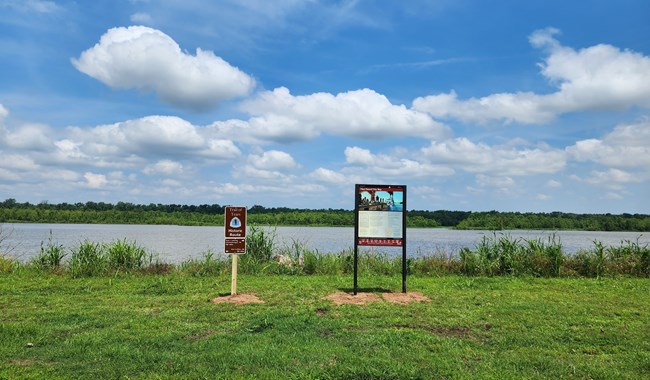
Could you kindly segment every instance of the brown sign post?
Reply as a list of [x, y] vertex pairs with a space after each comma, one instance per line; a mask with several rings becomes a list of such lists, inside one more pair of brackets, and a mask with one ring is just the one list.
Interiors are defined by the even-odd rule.
[[246, 250], [246, 221], [247, 211], [246, 207], [233, 207], [229, 206], [225, 207], [224, 224], [224, 250], [226, 254], [232, 254], [232, 272], [231, 295], [237, 295], [237, 259], [239, 254], [245, 254]]

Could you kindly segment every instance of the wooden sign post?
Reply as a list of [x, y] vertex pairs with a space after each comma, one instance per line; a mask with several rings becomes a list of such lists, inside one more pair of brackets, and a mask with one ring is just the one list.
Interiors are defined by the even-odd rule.
[[237, 270], [238, 265], [237, 260], [239, 254], [245, 254], [246, 250], [246, 223], [247, 209], [244, 207], [233, 207], [229, 206], [225, 207], [224, 224], [224, 249], [226, 254], [232, 254], [232, 260], [231, 293], [231, 295], [237, 295]]

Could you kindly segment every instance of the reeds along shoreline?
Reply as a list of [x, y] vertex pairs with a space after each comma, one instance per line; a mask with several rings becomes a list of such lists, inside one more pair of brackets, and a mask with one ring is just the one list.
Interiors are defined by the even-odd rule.
[[[641, 244], [637, 241], [623, 241], [617, 246], [604, 246], [600, 241], [594, 241], [593, 248], [568, 255], [563, 252], [561, 242], [555, 234], [545, 239], [529, 239], [513, 238], [506, 234], [494, 232], [491, 236], [486, 236], [472, 249], [464, 248], [457, 252], [437, 252], [420, 257], [407, 259], [407, 275], [519, 276], [552, 277], [576, 277], [597, 278], [603, 276], [621, 276], [650, 277], [650, 247]], [[22, 263], [3, 253], [0, 246], [0, 272], [28, 271], [56, 273], [77, 277], [116, 275], [120, 273], [169, 274], [173, 273], [199, 276], [227, 274], [231, 270], [229, 257], [208, 251], [199, 259], [192, 259], [176, 264], [162, 262], [136, 242], [120, 240], [109, 243], [80, 242], [77, 246], [67, 248], [58, 244], [50, 234], [48, 241], [41, 243], [40, 252], [26, 263]], [[291, 245], [279, 247], [275, 242], [275, 230], [271, 228], [252, 227], [247, 238], [247, 254], [240, 256], [239, 273], [251, 274], [334, 275], [353, 273], [353, 253], [350, 249], [336, 253], [321, 253], [294, 240]], [[385, 275], [401, 274], [402, 268], [401, 258], [374, 251], [361, 253], [358, 267], [361, 272]]]

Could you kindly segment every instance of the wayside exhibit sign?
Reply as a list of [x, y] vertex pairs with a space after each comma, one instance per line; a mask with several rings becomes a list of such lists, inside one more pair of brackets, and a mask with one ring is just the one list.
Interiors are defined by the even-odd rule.
[[402, 291], [406, 293], [406, 185], [374, 185], [356, 184], [355, 189], [355, 226], [354, 259], [354, 294], [357, 295], [358, 246], [386, 246], [402, 248]]

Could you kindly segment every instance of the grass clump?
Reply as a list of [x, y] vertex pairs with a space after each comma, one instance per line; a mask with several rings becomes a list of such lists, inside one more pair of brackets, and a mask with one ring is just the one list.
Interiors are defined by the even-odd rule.
[[273, 256], [275, 247], [276, 230], [266, 229], [262, 227], [251, 224], [246, 235], [246, 256], [257, 263], [264, 263], [270, 261]]
[[73, 277], [83, 277], [98, 276], [121, 271], [128, 272], [150, 270], [153, 263], [153, 255], [149, 254], [144, 247], [138, 245], [134, 242], [122, 240], [104, 244], [92, 242], [85, 240], [76, 247], [71, 250], [70, 259], [68, 263], [68, 270]]
[[147, 262], [151, 262], [151, 258], [143, 247], [137, 245], [136, 242], [129, 242], [125, 240], [119, 240], [104, 246], [104, 250], [107, 264], [109, 269], [113, 270], [117, 270], [121, 269], [126, 270], [140, 269], [144, 267]]
[[67, 254], [63, 245], [54, 242], [52, 232], [50, 229], [47, 243], [41, 240], [40, 250], [39, 254], [32, 259], [32, 263], [36, 266], [41, 269], [56, 271], [61, 269], [63, 265], [63, 260]]
[[220, 258], [215, 256], [214, 252], [208, 250], [200, 260], [191, 259], [181, 263], [178, 269], [181, 273], [188, 274], [192, 276], [209, 276], [220, 275], [230, 272], [231, 266], [226, 258]]
[[10, 257], [3, 255], [5, 254], [0, 254], [0, 273], [8, 273], [12, 272], [14, 268], [18, 265], [16, 261]]
[[650, 277], [650, 248], [646, 245], [640, 245], [638, 239], [635, 241], [627, 240], [621, 242], [620, 246], [605, 246], [598, 240], [594, 241], [594, 248], [590, 250], [582, 250], [572, 257], [567, 257], [565, 260], [569, 269], [578, 275], [585, 277], [595, 277], [597, 278], [608, 275], [623, 275], [643, 277]]
[[14, 258], [10, 256], [11, 252], [13, 249], [12, 247], [8, 247], [4, 244], [6, 240], [10, 237], [12, 231], [8, 231], [4, 229], [2, 224], [0, 224], [0, 273], [7, 273], [12, 272], [14, 268], [18, 266], [17, 262]]
[[550, 235], [545, 242], [542, 238], [534, 239], [515, 239], [506, 234], [495, 234], [491, 236], [484, 236], [474, 249], [464, 248], [460, 251], [461, 270], [464, 275], [486, 275], [490, 276], [499, 275], [527, 275], [547, 277], [560, 277], [564, 257], [561, 243], [555, 234]]
[[73, 277], [84, 277], [101, 275], [105, 273], [107, 268], [107, 261], [103, 245], [86, 240], [78, 244], [76, 248], [72, 249], [69, 265], [69, 271]]

